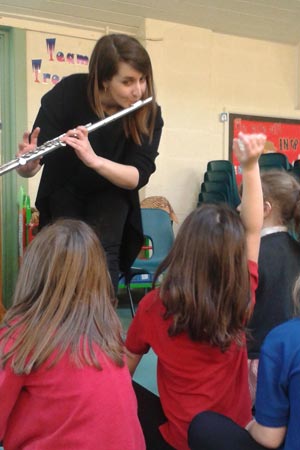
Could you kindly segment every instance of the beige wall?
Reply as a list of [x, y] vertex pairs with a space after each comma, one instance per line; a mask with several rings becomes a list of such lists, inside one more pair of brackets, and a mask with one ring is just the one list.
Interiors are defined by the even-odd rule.
[[[159, 103], [162, 107], [165, 124], [157, 165], [157, 171], [151, 178], [150, 182], [142, 192], [140, 196], [162, 195], [168, 198], [181, 222], [196, 205], [199, 189], [207, 163], [211, 159], [228, 158], [228, 123], [219, 123], [219, 114], [223, 111], [296, 118], [300, 118], [300, 112], [294, 108], [299, 102], [299, 93], [296, 88], [299, 52], [297, 47], [218, 34], [208, 30], [166, 22], [147, 19], [139, 37], [148, 50], [152, 59]], [[22, 22], [7, 22], [6, 25], [16, 26], [28, 30], [28, 47], [34, 32], [50, 33], [68, 37], [86, 39], [93, 42], [99, 37], [100, 33], [38, 23]], [[28, 107], [29, 128], [38, 109], [38, 99], [31, 100], [29, 96]], [[29, 192], [33, 201], [36, 192], [38, 178], [29, 180]], [[28, 66], [28, 81], [30, 84], [31, 68]]]
[[[60, 80], [63, 77], [73, 73], [88, 72], [88, 66], [77, 62], [77, 54], [89, 57], [95, 44], [96, 40], [93, 36], [81, 36], [62, 34], [53, 28], [47, 32], [39, 31], [27, 31], [26, 35], [27, 63], [27, 90], [28, 100], [27, 105], [28, 125], [28, 129], [31, 130], [40, 105], [40, 100], [42, 96], [54, 86], [52, 80], [53, 76], [58, 76]], [[28, 183], [28, 193], [30, 197], [32, 206], [34, 204], [39, 183], [42, 172], [42, 169], [35, 177], [30, 179]], [[46, 38], [55, 38], [55, 48], [53, 54], [53, 60], [51, 60], [47, 51]], [[41, 59], [42, 62], [40, 72], [37, 76], [39, 82], [35, 82], [36, 76], [32, 68], [32, 59]], [[65, 61], [58, 61], [56, 57], [58, 52], [63, 53]], [[74, 58], [70, 64], [66, 58], [68, 53], [74, 54]], [[45, 83], [43, 74], [50, 74], [50, 79], [47, 78]], [[99, 32], [97, 39], [102, 35]]]
[[295, 109], [297, 99], [296, 80], [298, 51], [296, 47], [218, 34], [208, 30], [155, 20], [146, 20], [145, 27], [146, 40], [145, 44], [152, 58], [159, 102], [162, 106], [165, 123], [159, 158], [157, 160], [157, 171], [143, 192], [143, 196], [160, 195], [167, 197], [181, 221], [196, 205], [200, 186], [207, 162], [212, 159], [228, 158], [228, 122], [224, 124], [219, 122], [219, 115], [221, 111], [299, 118], [300, 112]]

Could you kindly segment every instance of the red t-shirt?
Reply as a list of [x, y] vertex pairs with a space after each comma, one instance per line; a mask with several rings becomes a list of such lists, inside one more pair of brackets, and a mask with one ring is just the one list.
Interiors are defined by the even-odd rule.
[[80, 368], [71, 362], [68, 352], [64, 355], [54, 367], [46, 369], [46, 363], [28, 375], [14, 375], [8, 362], [4, 370], [0, 370], [0, 440], [3, 440], [5, 450], [51, 450], [55, 449], [72, 450], [79, 448], [86, 450], [106, 449], [111, 450], [145, 450], [145, 444], [143, 434], [138, 420], [136, 398], [132, 387], [131, 378], [126, 365], [121, 368], [116, 366], [102, 351], [95, 349], [98, 358], [103, 370], [99, 372], [96, 368], [85, 366]]
[[[172, 318], [164, 321], [163, 316], [165, 310], [157, 289], [146, 295], [140, 303], [136, 314], [129, 329], [126, 341], [126, 346], [130, 352], [137, 354], [145, 354], [151, 346], [158, 357], [157, 368], [157, 381], [160, 398], [167, 422], [160, 426], [160, 430], [165, 440], [172, 446], [178, 450], [188, 450], [187, 437], [187, 432], [191, 419], [198, 413], [205, 410], [210, 410], [224, 414], [243, 427], [251, 420], [251, 403], [248, 385], [247, 355], [246, 346], [241, 347], [233, 343], [224, 354], [217, 348], [205, 343], [192, 341], [185, 332], [169, 338], [168, 331]], [[257, 264], [249, 261], [249, 268], [251, 280], [251, 291], [253, 302], [258, 281]]]

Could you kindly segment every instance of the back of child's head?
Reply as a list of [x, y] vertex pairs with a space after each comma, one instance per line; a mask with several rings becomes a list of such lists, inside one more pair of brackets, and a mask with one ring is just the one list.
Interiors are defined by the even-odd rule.
[[87, 224], [79, 220], [65, 219], [57, 222], [41, 230], [26, 250], [20, 269], [13, 299], [13, 304], [6, 314], [3, 327], [9, 326], [1, 343], [6, 342], [7, 338], [14, 337], [14, 343], [10, 352], [2, 356], [3, 364], [13, 355], [13, 367], [16, 373], [28, 373], [46, 360], [54, 350], [57, 351], [57, 360], [66, 350], [70, 350], [78, 364], [93, 365], [100, 368], [93, 349], [95, 345], [99, 347], [118, 364], [122, 365], [121, 327], [113, 306], [114, 296], [111, 281], [108, 273], [104, 251], [95, 233]]
[[300, 185], [294, 176], [284, 170], [272, 170], [261, 171], [261, 178], [264, 201], [270, 203], [273, 209], [277, 214], [277, 216], [281, 222], [281, 224], [290, 227], [294, 227], [294, 232], [299, 233], [300, 229]]
[[199, 341], [205, 341], [224, 350], [228, 347], [233, 340], [239, 340], [245, 321], [249, 307], [249, 278], [247, 260], [245, 232], [243, 225], [237, 212], [228, 206], [219, 204], [205, 204], [190, 213], [181, 226], [173, 246], [168, 256], [158, 269], [158, 273], [164, 273], [161, 289], [161, 294], [166, 310], [165, 318], [172, 315], [173, 319], [169, 332], [170, 335], [175, 335], [183, 331], [187, 332], [192, 340]]

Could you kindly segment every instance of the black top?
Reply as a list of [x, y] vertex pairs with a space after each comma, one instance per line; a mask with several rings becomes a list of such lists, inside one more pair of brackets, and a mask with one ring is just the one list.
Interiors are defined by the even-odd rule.
[[258, 264], [258, 270], [259, 274], [258, 287], [256, 291], [256, 303], [253, 315], [248, 325], [251, 335], [248, 340], [248, 355], [250, 359], [254, 359], [259, 358], [260, 349], [264, 339], [268, 332], [277, 325], [289, 319], [293, 316], [293, 307], [292, 292], [294, 285], [296, 279], [300, 273], [300, 244], [286, 232], [276, 232], [262, 237], [261, 241]]
[[[121, 189], [122, 195], [128, 196], [129, 214], [124, 233], [124, 241], [121, 248], [120, 263], [121, 269], [125, 270], [131, 265], [141, 246], [143, 237], [141, 223], [138, 190], [147, 184], [150, 176], [155, 170], [155, 160], [158, 154], [158, 150], [163, 124], [160, 108], [158, 107], [153, 138], [150, 143], [148, 137], [143, 136], [142, 145], [137, 145], [130, 137], [126, 138], [121, 118], [89, 133], [89, 140], [96, 154], [119, 163], [136, 167], [139, 173], [139, 180], [137, 188], [133, 190], [127, 190], [118, 188], [93, 170], [84, 165], [82, 161], [77, 157], [73, 149], [67, 146], [54, 151], [44, 156], [42, 160], [44, 167], [37, 195], [36, 206], [41, 212], [48, 196], [56, 190], [63, 186], [68, 186], [81, 197], [93, 193], [105, 193], [108, 197], [111, 190]], [[55, 138], [77, 126], [98, 122], [100, 118], [92, 111], [87, 98], [87, 74], [75, 74], [64, 78], [50, 91], [42, 97], [41, 106], [33, 126], [41, 128], [38, 145]]]

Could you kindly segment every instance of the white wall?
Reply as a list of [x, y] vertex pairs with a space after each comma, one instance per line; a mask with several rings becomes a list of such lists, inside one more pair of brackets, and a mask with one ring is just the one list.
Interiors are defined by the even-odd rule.
[[[57, 32], [52, 29], [47, 32], [39, 31], [27, 31], [26, 35], [27, 69], [27, 90], [28, 100], [27, 105], [28, 129], [31, 130], [40, 105], [40, 100], [42, 96], [54, 86], [53, 81], [56, 77], [61, 78], [70, 74], [88, 71], [88, 65], [81, 62], [83, 60], [77, 58], [77, 55], [83, 55], [89, 57], [95, 44], [96, 40], [93, 36], [79, 37], [75, 35], [65, 35]], [[34, 204], [42, 170], [33, 178], [29, 179], [28, 186], [28, 193], [30, 197], [32, 206]], [[53, 54], [51, 60], [46, 44], [46, 39], [55, 39], [55, 44]], [[32, 60], [41, 59], [41, 66], [40, 73], [35, 74], [32, 67]], [[67, 58], [68, 53], [74, 55], [74, 58]], [[44, 76], [44, 74], [49, 74], [50, 78]], [[63, 55], [60, 59], [57, 54]], [[100, 33], [97, 38], [101, 37]]]
[[[151, 177], [150, 182], [142, 192], [140, 196], [163, 195], [169, 200], [181, 222], [184, 218], [196, 205], [199, 189], [207, 163], [210, 159], [219, 159], [228, 158], [228, 123], [223, 124], [219, 122], [219, 113], [223, 111], [294, 118], [300, 118], [300, 112], [294, 108], [299, 101], [299, 94], [296, 89], [297, 79], [297, 63], [300, 52], [298, 47], [218, 34], [209, 30], [161, 21], [147, 19], [140, 33], [140, 37], [150, 54], [153, 64], [158, 100], [162, 107], [165, 124], [157, 165], [157, 172]], [[27, 44], [30, 48], [30, 41], [34, 32], [48, 33], [73, 38], [80, 38], [94, 42], [100, 37], [100, 33], [92, 32], [40, 23], [30, 23], [8, 19], [6, 25], [16, 26], [28, 30]], [[28, 95], [28, 125], [29, 129], [38, 108], [38, 98], [32, 99]], [[39, 178], [29, 179], [29, 194], [34, 199]], [[28, 83], [32, 82], [31, 67], [28, 67]]]
[[159, 156], [157, 160], [157, 171], [143, 192], [143, 196], [160, 195], [167, 197], [181, 221], [196, 205], [200, 186], [208, 160], [228, 158], [228, 123], [222, 124], [219, 120], [219, 112], [226, 111], [271, 116], [299, 118], [300, 112], [295, 109], [297, 99], [296, 90], [297, 56], [298, 51], [296, 47], [214, 33], [208, 30], [172, 23], [147, 19], [145, 24], [146, 46], [152, 58], [159, 102], [162, 107], [165, 124]]

